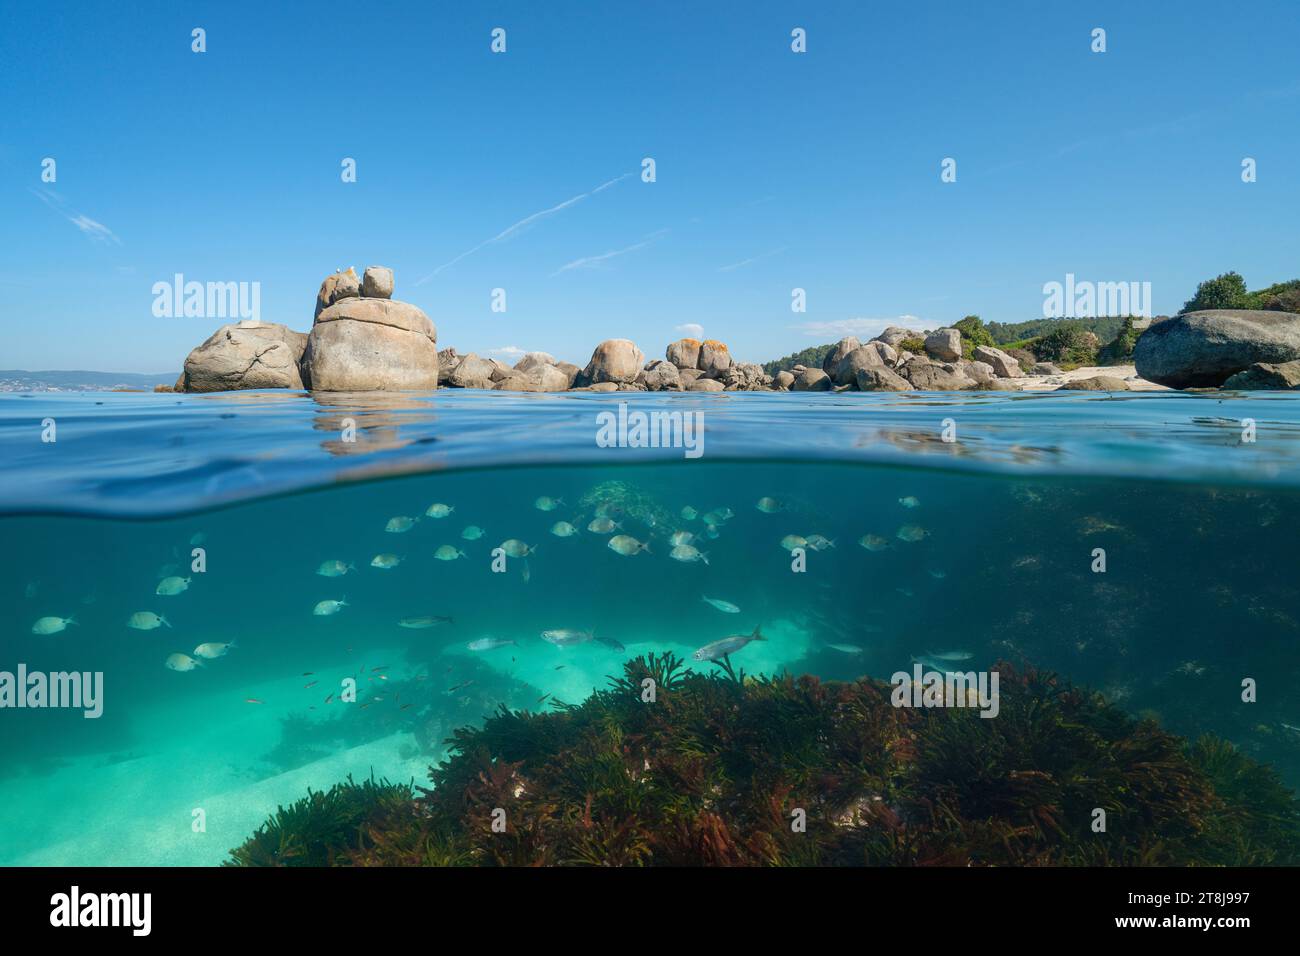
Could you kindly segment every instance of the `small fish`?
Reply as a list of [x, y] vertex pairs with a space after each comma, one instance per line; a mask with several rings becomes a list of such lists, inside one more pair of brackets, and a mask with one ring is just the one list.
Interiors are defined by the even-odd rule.
[[595, 637], [594, 641], [621, 653], [626, 650], [625, 646], [620, 642], [615, 639], [606, 637]]
[[913, 663], [920, 664], [926, 669], [947, 673], [954, 672], [956, 661], [945, 660], [928, 655], [919, 655], [912, 658]]
[[251, 698], [246, 698], [244, 702], [250, 704], [262, 704], [265, 702], [260, 699], [249, 697]]
[[905, 597], [910, 598], [914, 596], [914, 593], [912, 589], [904, 587], [898, 587], [894, 589], [897, 591], [897, 592]]
[[323, 702], [327, 705], [332, 702], [334, 696], [332, 691]]
[[685, 545], [689, 545], [694, 541], [696, 536], [692, 532], [686, 531], [676, 531], [669, 537], [670, 544], [674, 547]]
[[724, 600], [711, 598], [702, 595], [702, 601], [719, 610], [726, 613], [739, 613], [740, 609], [737, 605]]
[[896, 533], [898, 540], [910, 543], [919, 542], [929, 535], [928, 530], [916, 525], [904, 525], [899, 528]]
[[39, 635], [50, 635], [62, 632], [69, 625], [78, 624], [73, 617], [66, 618], [51, 616], [39, 618], [32, 626], [31, 633]]
[[563, 538], [571, 537], [580, 533], [578, 528], [566, 521], [558, 521], [551, 527], [550, 532], [552, 535]]
[[784, 510], [784, 504], [775, 498], [769, 497], [764, 497], [759, 499], [756, 505], [757, 510], [763, 513], [770, 514], [777, 513]]
[[920, 504], [919, 500], [913, 496], [906, 496], [898, 499], [898, 503], [902, 506], [909, 509], [913, 509], [919, 506]]
[[329, 560], [322, 563], [317, 569], [315, 573], [318, 575], [331, 578], [344, 576], [348, 571], [354, 569], [354, 565], [338, 560]]
[[477, 540], [483, 537], [485, 533], [483, 529], [477, 526], [470, 525], [466, 527], [461, 534], [462, 539], [470, 541]]
[[808, 541], [800, 535], [789, 534], [785, 536], [780, 542], [780, 546], [784, 549], [788, 551], [805, 548], [808, 546]]
[[467, 649], [473, 651], [485, 651], [495, 649], [506, 646], [517, 646], [516, 642], [512, 640], [508, 640], [491, 637], [484, 637], [470, 642], [466, 645]]
[[429, 506], [425, 513], [425, 516], [436, 519], [441, 519], [445, 518], [455, 511], [455, 507], [440, 503], [436, 503]]
[[469, 686], [473, 685], [475, 681], [471, 679], [460, 683], [453, 686], [446, 691], [450, 694]]
[[834, 540], [829, 539], [822, 535], [818, 534], [810, 534], [806, 539], [807, 545], [816, 551], [823, 551], [836, 546]]
[[390, 665], [380, 665], [371, 668], [372, 673], [384, 671], [388, 669]]
[[556, 646], [562, 647], [584, 643], [593, 640], [594, 636], [592, 632], [565, 628], [563, 629], [552, 629], [541, 632], [542, 639]]
[[553, 669], [557, 671], [565, 669], [567, 665], [561, 664], [562, 665], [558, 665]]
[[238, 646], [234, 641], [226, 643], [212, 642], [201, 644], [195, 648], [193, 653], [195, 657], [211, 660], [220, 658], [225, 656], [231, 648], [235, 648]]
[[303, 672], [301, 676], [313, 676], [315, 672]]
[[172, 596], [180, 594], [187, 590], [192, 578], [182, 578], [178, 576], [171, 576], [165, 578], [158, 583], [155, 592], [156, 595], [165, 596]]
[[685, 563], [692, 563], [701, 561], [707, 565], [709, 564], [708, 555], [690, 544], [682, 544], [671, 548], [669, 555], [674, 560]]
[[588, 524], [587, 529], [593, 533], [604, 534], [608, 534], [616, 530], [621, 530], [622, 525], [607, 517], [596, 517]]
[[751, 635], [734, 635], [708, 644], [694, 652], [693, 659], [697, 661], [716, 661], [738, 651], [754, 641], [765, 641], [766, 639], [761, 633], [761, 626], [755, 628]]
[[314, 680], [304, 685], [304, 689], [309, 689], [317, 685], [320, 681]]
[[643, 543], [628, 535], [621, 534], [613, 537], [607, 543], [608, 548], [623, 556], [632, 556], [644, 551], [649, 553], [650, 549], [648, 543]]
[[837, 643], [824, 645], [829, 648], [845, 654], [856, 655], [864, 653], [864, 648], [854, 644], [844, 643]]
[[375, 555], [370, 562], [370, 566], [378, 569], [382, 569], [386, 570], [395, 568], [401, 564], [402, 558], [393, 554], [386, 553]]
[[519, 558], [526, 557], [532, 554], [536, 551], [536, 547], [531, 547], [522, 541], [515, 539], [509, 539], [500, 545], [501, 550], [508, 556], [514, 558]]
[[201, 661], [187, 655], [178, 653], [173, 653], [166, 658], [164, 665], [168, 669], [180, 672], [187, 672], [193, 670], [203, 665]]
[[927, 569], [927, 573], [933, 578], [937, 580], [944, 580], [947, 576], [946, 571], [939, 569], [935, 569]]
[[858, 542], [862, 547], [870, 552], [880, 552], [886, 550], [889, 546], [889, 542], [884, 538], [880, 536], [872, 534], [866, 534], [860, 538]]
[[418, 519], [407, 516], [397, 516], [389, 519], [387, 522], [384, 530], [389, 533], [405, 533], [412, 529], [416, 523]]
[[134, 629], [147, 631], [163, 626], [172, 627], [166, 618], [151, 611], [138, 611], [130, 615], [127, 621], [127, 626]]
[[537, 704], [541, 704], [551, 696], [549, 693], [543, 695], [537, 699]]
[[926, 651], [924, 656], [930, 659], [948, 662], [958, 662], [970, 660], [974, 656], [972, 652], [961, 650], [946, 650], [937, 652]]
[[334, 598], [320, 601], [316, 604], [313, 611], [313, 615], [318, 616], [330, 616], [336, 614], [344, 607], [350, 606], [345, 599], [334, 600]]
[[534, 507], [538, 510], [545, 512], [553, 511], [565, 503], [562, 499], [556, 499], [545, 496], [541, 496], [534, 500]]
[[695, 520], [698, 516], [698, 511], [694, 508], [690, 506], [684, 506], [679, 513], [681, 518], [688, 521]]
[[456, 548], [451, 545], [441, 545], [434, 553], [434, 558], [441, 561], [452, 561], [466, 557], [465, 552]]
[[434, 627], [443, 624], [450, 624], [455, 623], [451, 617], [441, 616], [418, 616], [399, 619], [398, 626], [410, 629], [425, 629]]
[[413, 705], [410, 703], [408, 703], [403, 705], [398, 709], [400, 710], [404, 710], [409, 708]]

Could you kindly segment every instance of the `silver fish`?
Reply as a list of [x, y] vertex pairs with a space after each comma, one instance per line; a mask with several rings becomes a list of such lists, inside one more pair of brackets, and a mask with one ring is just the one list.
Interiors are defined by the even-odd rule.
[[749, 635], [733, 635], [706, 645], [694, 652], [693, 659], [697, 661], [715, 661], [726, 657], [738, 651], [754, 641], [765, 641], [766, 639], [761, 633], [761, 625]]

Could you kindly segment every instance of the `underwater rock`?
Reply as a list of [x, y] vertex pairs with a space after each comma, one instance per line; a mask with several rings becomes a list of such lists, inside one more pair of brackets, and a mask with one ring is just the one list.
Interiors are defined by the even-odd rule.
[[1133, 356], [1138, 376], [1151, 382], [1176, 388], [1219, 387], [1231, 376], [1258, 363], [1275, 364], [1300, 360], [1300, 315], [1285, 312], [1254, 310], [1206, 310], [1187, 313], [1153, 322], [1137, 340]]
[[925, 351], [932, 358], [945, 362], [954, 362], [962, 358], [962, 347], [960, 331], [954, 328], [942, 328], [930, 333], [924, 340]]
[[302, 361], [305, 375], [314, 390], [341, 391], [436, 389], [438, 384], [438, 357], [435, 326], [420, 309], [407, 303], [386, 299], [349, 297], [338, 301], [324, 310], [316, 317]]
[[240, 389], [287, 388], [301, 389], [305, 386], [299, 366], [309, 337], [304, 333], [296, 332], [283, 325], [250, 320], [221, 327], [203, 343], [190, 352], [175, 390], [187, 392], [210, 392]]
[[1223, 387], [1228, 389], [1247, 390], [1292, 390], [1300, 388], [1300, 360], [1277, 364], [1257, 363], [1244, 370], [1233, 375], [1223, 383]]

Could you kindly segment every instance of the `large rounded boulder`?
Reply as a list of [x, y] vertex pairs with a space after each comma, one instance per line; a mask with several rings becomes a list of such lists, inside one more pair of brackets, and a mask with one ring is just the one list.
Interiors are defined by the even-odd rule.
[[282, 388], [303, 389], [304, 383], [300, 369], [300, 364], [309, 336], [280, 324], [246, 321], [222, 327], [203, 343], [190, 352], [177, 385], [178, 392], [210, 392], [243, 389]]
[[327, 391], [403, 390], [437, 389], [438, 384], [438, 356], [435, 325], [420, 309], [410, 304], [389, 299], [345, 297], [321, 311], [312, 329], [303, 358], [303, 367], [313, 389]]
[[1138, 376], [1149, 381], [1174, 388], [1219, 387], [1230, 377], [1258, 363], [1280, 364], [1300, 359], [1300, 315], [1285, 312], [1250, 310], [1208, 310], [1181, 314], [1164, 320], [1153, 322], [1136, 342], [1134, 360]]
[[632, 341], [625, 339], [610, 339], [602, 342], [597, 346], [588, 365], [581, 375], [585, 384], [598, 384], [603, 383], [630, 384], [634, 382], [641, 371], [644, 363], [643, 353]]

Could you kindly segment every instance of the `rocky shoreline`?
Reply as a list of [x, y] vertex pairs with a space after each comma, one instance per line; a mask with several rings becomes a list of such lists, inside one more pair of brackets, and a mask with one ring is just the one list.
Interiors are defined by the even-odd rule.
[[649, 360], [630, 339], [608, 339], [598, 344], [585, 368], [558, 360], [546, 352], [530, 352], [513, 365], [453, 348], [438, 349], [436, 325], [416, 306], [393, 299], [393, 270], [370, 265], [359, 278], [352, 269], [331, 274], [320, 285], [311, 332], [302, 334], [281, 324], [247, 321], [224, 326], [189, 354], [173, 391], [192, 392], [279, 388], [321, 391], [428, 390], [444, 387], [526, 392], [592, 391], [848, 391], [1053, 390], [1140, 391], [1179, 388], [1295, 389], [1300, 386], [1300, 317], [1289, 313], [1222, 310], [1188, 313], [1155, 322], [1139, 337], [1132, 366], [1087, 367], [1066, 372], [1050, 363], [1029, 364], [1003, 350], [983, 344], [966, 350], [958, 328], [942, 328], [924, 333], [892, 326], [866, 343], [846, 336], [827, 354], [820, 367], [795, 366], [770, 376], [759, 364], [736, 362], [721, 341], [684, 338], [668, 344], [664, 358]]

